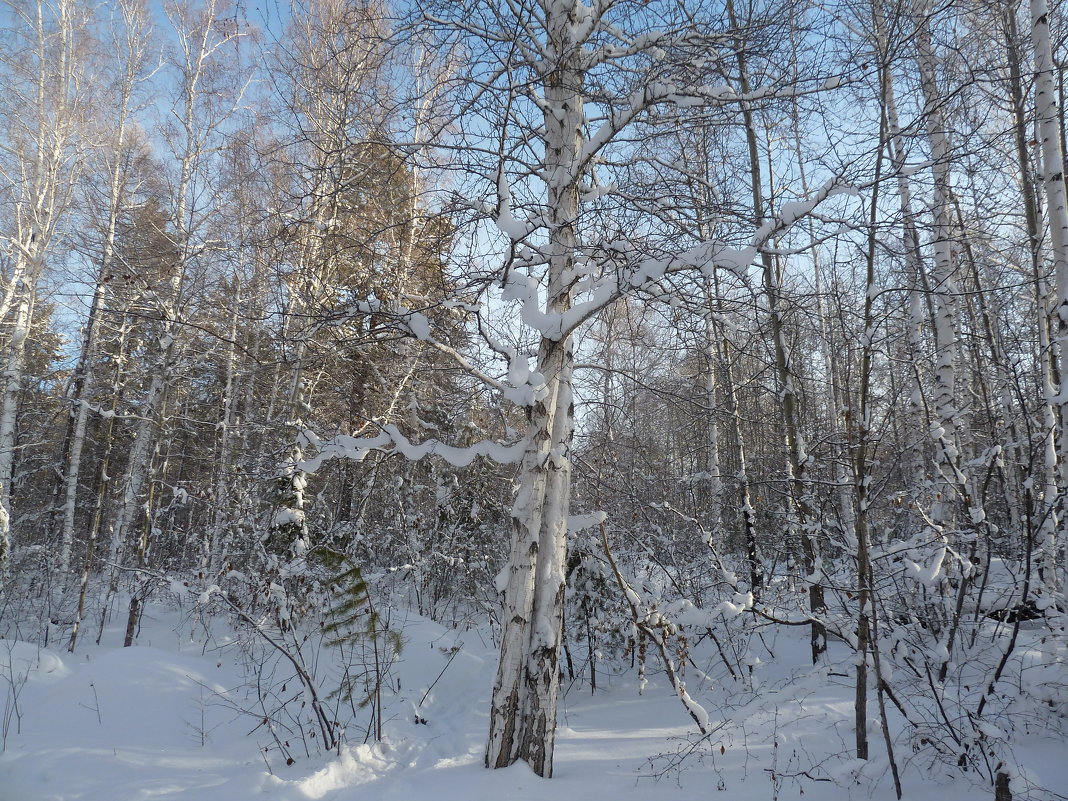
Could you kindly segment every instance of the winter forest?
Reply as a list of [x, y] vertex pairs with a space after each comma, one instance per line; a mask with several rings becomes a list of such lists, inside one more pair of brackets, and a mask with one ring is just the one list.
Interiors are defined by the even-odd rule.
[[4, 0], [0, 8], [0, 731], [0, 798], [10, 801], [176, 798], [587, 799], [1068, 799], [1068, 199], [1065, 180], [1068, 7], [1042, 0], [466, 0], [188, 0]]

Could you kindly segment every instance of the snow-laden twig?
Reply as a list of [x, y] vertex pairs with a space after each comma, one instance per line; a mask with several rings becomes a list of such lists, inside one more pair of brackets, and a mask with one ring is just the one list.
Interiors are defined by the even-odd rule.
[[689, 715], [693, 719], [702, 735], [707, 735], [711, 731], [708, 712], [687, 691], [685, 684], [676, 672], [673, 660], [667, 649], [667, 632], [665, 628], [666, 620], [659, 613], [641, 610], [643, 605], [639, 596], [622, 575], [611, 551], [608, 540], [606, 524], [602, 520], [600, 527], [603, 548], [607, 559], [622, 593], [630, 609], [634, 625], [654, 643], [660, 653], [663, 666], [676, 693]]

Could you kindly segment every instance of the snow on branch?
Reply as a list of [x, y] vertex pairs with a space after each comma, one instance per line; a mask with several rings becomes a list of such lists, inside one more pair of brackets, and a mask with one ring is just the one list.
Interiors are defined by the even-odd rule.
[[539, 332], [545, 338], [556, 341], [561, 340], [628, 291], [647, 288], [670, 275], [690, 270], [697, 270], [707, 275], [724, 268], [741, 276], [767, 245], [829, 198], [839, 195], [858, 195], [857, 188], [830, 180], [807, 200], [784, 204], [776, 215], [765, 220], [754, 233], [746, 247], [734, 247], [717, 240], [705, 241], [674, 254], [644, 260], [625, 271], [614, 272], [592, 283], [585, 293], [587, 298], [563, 312], [543, 311], [539, 295], [539, 283], [536, 278], [511, 271], [506, 278], [501, 299], [518, 301], [521, 305], [520, 315], [523, 323]]
[[711, 732], [709, 715], [706, 709], [693, 698], [675, 667], [674, 659], [668, 648], [668, 635], [677, 629], [660, 613], [652, 609], [647, 609], [640, 597], [623, 576], [610, 549], [606, 527], [603, 519], [600, 523], [602, 547], [616, 581], [630, 609], [634, 626], [654, 643], [661, 656], [662, 665], [680, 701], [703, 736]]
[[455, 466], [461, 467], [470, 465], [479, 457], [487, 457], [501, 464], [515, 464], [521, 460], [526, 444], [522, 441], [506, 445], [488, 440], [483, 440], [466, 447], [450, 446], [432, 438], [421, 443], [412, 443], [393, 424], [382, 426], [381, 434], [371, 437], [357, 437], [342, 435], [324, 441], [307, 429], [301, 436], [302, 444], [314, 448], [317, 452], [315, 456], [301, 461], [297, 466], [302, 472], [313, 473], [325, 462], [337, 458], [346, 458], [361, 461], [372, 451], [401, 454], [409, 460], [416, 461], [431, 455], [439, 457]]

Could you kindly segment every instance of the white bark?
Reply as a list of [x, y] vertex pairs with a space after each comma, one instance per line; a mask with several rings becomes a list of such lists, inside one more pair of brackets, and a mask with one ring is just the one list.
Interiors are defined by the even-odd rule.
[[[838, 490], [839, 527], [847, 541], [852, 536], [854, 521], [850, 448], [848, 433], [848, 424], [850, 399], [847, 389], [843, 386], [838, 350], [832, 334], [822, 277], [824, 270], [813, 223], [810, 219], [807, 226], [817, 306], [817, 313], [822, 346], [824, 367], [827, 378], [828, 415], [832, 430], [846, 433], [836, 455], [834, 470], [835, 480]], [[802, 148], [799, 108], [795, 101], [792, 108], [792, 124], [797, 165], [803, 197], [810, 193]]]
[[[749, 462], [742, 429], [741, 407], [734, 375], [734, 361], [730, 352], [736, 349], [724, 324], [720, 323], [717, 341], [717, 354], [723, 383], [724, 397], [730, 422], [728, 436], [734, 443], [738, 461], [738, 470], [736, 476], [741, 504], [740, 519], [748, 566], [750, 590], [756, 592], [763, 588], [764, 581], [763, 568], [757, 541], [756, 515], [749, 477]], [[718, 277], [714, 277], [714, 292], [717, 298], [720, 294]]]
[[[954, 543], [968, 542], [973, 557], [980, 543], [979, 531], [985, 522], [985, 513], [978, 505], [970, 468], [961, 451], [971, 451], [971, 436], [958, 405], [957, 372], [959, 349], [956, 297], [959, 292], [956, 258], [953, 248], [951, 165], [952, 149], [936, 79], [937, 58], [933, 48], [929, 22], [930, 7], [925, 3], [920, 9], [916, 32], [917, 64], [924, 103], [924, 117], [931, 150], [934, 185], [933, 209], [934, 215], [933, 238], [934, 266], [931, 274], [935, 349], [933, 415], [930, 437], [936, 452], [935, 496], [929, 509], [936, 535], [945, 541], [950, 530], [962, 529]], [[946, 654], [952, 654], [960, 625], [964, 598], [972, 577], [964, 575], [955, 593], [955, 602], [947, 581], [942, 586], [947, 622], [942, 645]], [[946, 656], [937, 674], [940, 682], [946, 678], [950, 659]]]
[[[893, 80], [886, 80], [883, 91], [892, 171], [896, 177], [899, 206], [902, 216], [904, 255], [909, 281], [907, 329], [907, 347], [911, 366], [908, 408], [915, 432], [923, 432], [930, 428], [920, 366], [923, 362], [922, 332], [923, 328], [923, 295], [922, 288], [925, 283], [920, 241], [913, 209], [910, 179], [904, 168], [907, 155], [898, 115]], [[917, 496], [928, 470], [924, 452], [925, 435], [920, 434], [909, 445], [910, 460], [908, 489]], [[873, 5], [878, 46], [884, 53], [888, 47], [885, 31], [886, 23], [878, 2]]]
[[[337, 0], [308, 0], [289, 30], [281, 66], [289, 71], [281, 100], [283, 114], [298, 123], [294, 133], [297, 170], [303, 173], [295, 199], [298, 204], [310, 198], [297, 227], [296, 266], [285, 309], [285, 336], [293, 343], [288, 364], [288, 376], [278, 375], [277, 383], [285, 388], [278, 393], [278, 421], [291, 441], [283, 464], [272, 467], [286, 490], [276, 493], [273, 530], [289, 523], [297, 524], [295, 539], [306, 540], [304, 484], [307, 478], [298, 466], [304, 457], [298, 439], [306, 425], [305, 412], [311, 393], [307, 362], [314, 354], [314, 339], [325, 324], [321, 312], [331, 304], [339, 285], [352, 281], [354, 263], [343, 258], [345, 237], [352, 234], [351, 206], [347, 207], [346, 194], [369, 187], [357, 185], [363, 134], [374, 127], [374, 117], [381, 111], [368, 105], [363, 91], [379, 77], [383, 55], [375, 40], [378, 19], [371, 8], [352, 8]], [[290, 546], [295, 543], [278, 541], [277, 546]]]
[[136, 525], [135, 517], [141, 507], [142, 495], [148, 476], [152, 453], [155, 446], [155, 434], [166, 388], [165, 374], [169, 366], [169, 354], [164, 352], [159, 358], [146, 394], [138, 409], [140, 416], [128, 460], [115, 519], [112, 524], [112, 528], [108, 559], [109, 569], [109, 587], [113, 590], [116, 585], [122, 550], [128, 535], [128, 531]]
[[[504, 767], [522, 758], [540, 776], [551, 777], [559, 683], [558, 652], [562, 627], [571, 473], [571, 451], [574, 423], [572, 383], [573, 357], [570, 335], [554, 340], [543, 334], [535, 368], [544, 378], [530, 414], [525, 453], [519, 473], [517, 496], [512, 509], [512, 544], [505, 595], [501, 654], [492, 700], [486, 763], [488, 767]], [[543, 81], [545, 162], [544, 167], [548, 208], [548, 311], [559, 314], [570, 308], [570, 274], [578, 247], [579, 188], [584, 119], [582, 94], [581, 41], [575, 41], [577, 4], [569, 8], [554, 2], [545, 6], [547, 43], [558, 59]]]
[[[123, 483], [121, 497], [113, 526], [109, 560], [111, 567], [109, 591], [115, 588], [121, 548], [126, 545], [140, 508], [146, 511], [145, 527], [138, 537], [136, 552], [143, 556], [148, 550], [149, 525], [147, 508], [142, 498], [151, 472], [152, 455], [158, 448], [157, 434], [163, 421], [164, 405], [180, 346], [183, 292], [190, 261], [197, 253], [195, 213], [202, 213], [194, 196], [194, 181], [204, 168], [210, 141], [226, 117], [226, 113], [205, 115], [202, 81], [215, 66], [218, 51], [238, 33], [221, 33], [216, 23], [217, 4], [211, 0], [195, 15], [175, 8], [172, 21], [180, 44], [178, 69], [181, 91], [176, 110], [179, 119], [178, 150], [179, 173], [174, 189], [171, 222], [171, 243], [176, 255], [167, 281], [156, 294], [158, 311], [162, 324], [159, 340], [155, 343], [155, 361], [149, 386], [137, 410], [139, 417]], [[128, 632], [135, 632], [140, 606], [136, 593], [131, 600]], [[133, 644], [128, 635], [126, 645]], [[236, 103], [239, 98], [226, 98]]]
[[[790, 500], [788, 518], [791, 529], [791, 544], [800, 541], [808, 593], [809, 609], [813, 617], [810, 636], [811, 655], [814, 664], [826, 650], [825, 626], [817, 619], [825, 612], [819, 537], [822, 527], [814, 512], [809, 484], [806, 475], [809, 458], [800, 422], [799, 396], [797, 392], [790, 348], [786, 336], [782, 305], [782, 262], [765, 248], [760, 253], [762, 282], [771, 330], [775, 364], [781, 401], [782, 417], [786, 435], [786, 469]], [[751, 102], [744, 100], [741, 104], [748, 148], [753, 222], [759, 228], [765, 221], [763, 182], [758, 143], [758, 135]], [[739, 47], [735, 54], [738, 65], [740, 90], [747, 96], [751, 90], [744, 51]], [[734, 28], [739, 28], [732, 0], [727, 0], [727, 10]]]
[[705, 480], [708, 486], [709, 520], [710, 535], [715, 543], [721, 542], [723, 534], [723, 506], [725, 487], [722, 478], [719, 425], [713, 411], [717, 406], [717, 386], [716, 373], [719, 365], [717, 341], [711, 295], [706, 282], [705, 291], [705, 301], [708, 307], [705, 312], [705, 340], [703, 344], [704, 360], [703, 390], [706, 413], [705, 426], [705, 438], [706, 460], [702, 468], [706, 474]]
[[[1042, 153], [1042, 174], [1045, 190], [1053, 267], [1055, 345], [1060, 377], [1060, 388], [1051, 405], [1058, 411], [1057, 449], [1059, 490], [1063, 492], [1068, 483], [1068, 369], [1068, 199], [1065, 187], [1065, 157], [1059, 128], [1061, 116], [1058, 100], [1056, 77], [1058, 68], [1054, 61], [1049, 26], [1049, 10], [1046, 0], [1030, 0], [1032, 25], [1031, 38], [1035, 56], [1035, 96], [1037, 120]], [[1048, 526], [1043, 557], [1050, 568], [1066, 544], [1063, 516], [1055, 531]], [[1060, 586], [1068, 586], [1068, 575], [1062, 575], [1066, 567], [1062, 557]], [[1048, 496], [1045, 503], [1052, 506], [1054, 500]], [[1056, 488], [1046, 486], [1047, 495]]]
[[[1019, 434], [1013, 436], [1016, 463], [1025, 476], [1017, 479], [1019, 486], [1015, 495], [1024, 499], [1024, 514], [1030, 521], [1037, 513], [1040, 552], [1039, 573], [1052, 590], [1056, 585], [1055, 566], [1056, 533], [1060, 516], [1058, 493], [1057, 414], [1056, 409], [1058, 393], [1054, 376], [1055, 355], [1050, 336], [1049, 288], [1043, 267], [1043, 243], [1040, 202], [1036, 189], [1030, 149], [1039, 143], [1029, 143], [1033, 123], [1025, 96], [1021, 53], [1017, 50], [1018, 32], [1016, 3], [1007, 3], [1002, 10], [1005, 38], [1005, 50], [1009, 71], [1007, 87], [1011, 101], [1020, 189], [1027, 229], [1035, 314], [1034, 319], [1038, 341], [1037, 361], [1040, 365], [1039, 384], [1041, 388], [1042, 452], [1041, 482], [1033, 478], [1038, 471], [1032, 464]], [[1004, 401], [1007, 418], [1011, 421], [1011, 400]], [[1009, 394], [1009, 378], [1005, 379], [1005, 393]], [[1035, 161], [1041, 162], [1041, 152], [1036, 152]]]
[[201, 565], [209, 576], [216, 574], [227, 544], [226, 532], [230, 522], [229, 484], [232, 467], [236, 397], [235, 383], [237, 368], [236, 342], [238, 318], [242, 305], [240, 278], [238, 278], [232, 307], [222, 401], [223, 405], [217, 429], [219, 433], [218, 455], [215, 461], [215, 477], [213, 493], [214, 510], [212, 524], [203, 543]]
[[[871, 561], [869, 518], [871, 468], [877, 446], [871, 436], [873, 423], [871, 389], [876, 333], [874, 302], [878, 292], [876, 280], [876, 246], [879, 191], [888, 129], [886, 115], [881, 115], [874, 185], [870, 202], [867, 239], [863, 325], [857, 410], [850, 438], [855, 457], [853, 470], [855, 506], [853, 537], [857, 570], [857, 667], [854, 703], [856, 752], [859, 759], [868, 759], [869, 753], [867, 701], [868, 697], [868, 663], [880, 647], [878, 641], [872, 642], [872, 630], [875, 620], [874, 585]], [[888, 95], [890, 82], [889, 70], [884, 60], [879, 71], [883, 103]], [[875, 57], [882, 59], [882, 47]]]
[[32, 31], [31, 68], [27, 69], [30, 85], [26, 94], [36, 98], [32, 108], [16, 107], [12, 112], [11, 126], [22, 129], [11, 140], [29, 142], [26, 151], [19, 146], [11, 152], [19, 162], [12, 170], [0, 172], [13, 181], [15, 235], [10, 239], [14, 255], [13, 280], [5, 288], [0, 307], [0, 320], [15, 309], [9, 337], [0, 354], [3, 387], [0, 391], [0, 504], [10, 511], [15, 454], [16, 418], [25, 367], [26, 342], [32, 325], [37, 286], [59, 227], [68, 209], [71, 193], [78, 178], [79, 162], [74, 149], [78, 134], [79, 95], [78, 78], [81, 67], [75, 56], [81, 20], [74, 0], [59, 0], [53, 6], [40, 2], [28, 9], [16, 11], [20, 23]]
[[3, 389], [0, 399], [0, 505], [12, 510], [11, 495], [15, 458], [16, 420], [25, 365], [26, 340], [29, 336], [36, 296], [36, 286], [29, 282], [36, 281], [38, 271], [34, 270], [29, 279], [20, 287], [11, 334], [4, 350], [5, 360], [2, 373]]
[[116, 38], [120, 62], [120, 78], [116, 86], [116, 123], [113, 152], [111, 156], [108, 207], [99, 268], [80, 355], [73, 382], [72, 404], [75, 418], [65, 465], [59, 563], [60, 575], [65, 577], [70, 569], [81, 464], [93, 394], [95, 354], [108, 283], [113, 264], [118, 221], [124, 202], [127, 166], [126, 141], [127, 128], [131, 114], [134, 89], [145, 62], [145, 10], [141, 5], [130, 0], [121, 0], [120, 7], [124, 31]]
[[966, 492], [967, 479], [961, 470], [959, 416], [957, 393], [957, 370], [958, 348], [956, 303], [955, 298], [958, 292], [951, 217], [951, 146], [936, 77], [937, 58], [934, 52], [927, 17], [928, 9], [925, 4], [919, 10], [919, 21], [916, 34], [917, 64], [924, 103], [923, 112], [931, 150], [934, 191], [933, 205], [934, 217], [933, 237], [934, 267], [932, 273], [934, 314], [933, 318], [935, 349], [933, 415], [931, 437], [937, 455], [936, 464], [935, 497], [931, 505], [931, 520], [937, 527], [944, 528], [956, 524], [956, 494]]
[[5, 584], [7, 565], [10, 549], [10, 532], [9, 517], [6, 505], [3, 501], [0, 501], [0, 590], [2, 590]]
[[[85, 615], [89, 583], [96, 553], [110, 478], [109, 471], [114, 444], [115, 421], [122, 401], [124, 372], [126, 357], [126, 341], [129, 330], [129, 317], [124, 314], [117, 338], [114, 368], [108, 394], [111, 399], [109, 411], [102, 438], [103, 450], [95, 475], [93, 507], [87, 537], [86, 549], [80, 577], [77, 609], [72, 627], [68, 649], [74, 651]], [[103, 630], [103, 617], [101, 623], [101, 635]]]

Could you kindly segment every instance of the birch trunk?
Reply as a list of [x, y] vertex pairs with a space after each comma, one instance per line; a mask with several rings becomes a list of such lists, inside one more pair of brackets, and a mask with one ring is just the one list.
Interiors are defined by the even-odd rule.
[[[74, 422], [64, 470], [62, 517], [60, 533], [60, 550], [59, 563], [61, 576], [66, 577], [70, 567], [82, 456], [91, 407], [94, 379], [93, 365], [99, 332], [100, 318], [107, 293], [107, 281], [112, 265], [116, 231], [121, 202], [121, 158], [117, 152], [111, 180], [108, 219], [100, 267], [86, 325], [83, 342], [73, 381], [71, 397], [73, 405]], [[120, 121], [118, 140], [120, 153], [125, 131], [125, 113]]]
[[[1058, 466], [1056, 488], [1047, 487], [1047, 502], [1052, 508], [1053, 500], [1068, 484], [1068, 349], [1068, 203], [1065, 186], [1065, 155], [1059, 128], [1061, 117], [1056, 84], [1057, 66], [1054, 61], [1049, 24], [1049, 10], [1046, 0], [1031, 0], [1031, 39], [1035, 57], [1035, 75], [1036, 111], [1042, 158], [1042, 176], [1045, 189], [1053, 268], [1055, 347], [1060, 385], [1050, 404], [1056, 412], [1056, 454]], [[1051, 577], [1050, 583], [1055, 586], [1068, 586], [1062, 549], [1067, 545], [1064, 532], [1065, 512], [1060, 508], [1061, 518], [1055, 529], [1047, 527], [1046, 540], [1043, 544], [1043, 562]]]
[[26, 341], [29, 335], [36, 297], [36, 282], [39, 271], [35, 268], [23, 286], [19, 288], [19, 296], [10, 338], [5, 349], [5, 360], [2, 374], [3, 390], [0, 402], [0, 505], [12, 512], [11, 491], [14, 476], [16, 438], [16, 422], [25, 365]]
[[236, 389], [235, 384], [237, 364], [236, 346], [238, 317], [241, 307], [241, 296], [240, 279], [238, 279], [231, 318], [223, 395], [223, 406], [217, 427], [220, 432], [218, 454], [215, 464], [216, 473], [213, 492], [214, 513], [210, 530], [202, 545], [201, 566], [209, 576], [216, 575], [227, 545], [226, 534], [230, 516], [229, 483], [233, 457], [234, 421], [236, 406]]
[[[712, 279], [707, 278], [702, 282], [704, 309], [704, 362], [703, 390], [705, 398], [705, 446], [707, 454], [703, 468], [707, 474], [709, 501], [709, 546], [716, 549], [726, 536], [724, 521], [724, 501], [726, 492], [720, 430], [714, 411], [717, 407], [719, 391], [724, 394], [731, 419], [732, 437], [739, 450], [740, 464], [738, 475], [742, 505], [743, 538], [750, 575], [750, 589], [755, 592], [762, 588], [763, 579], [755, 532], [755, 516], [750, 495], [744, 446], [740, 434], [740, 422], [737, 415], [737, 396], [726, 351], [729, 343], [725, 325], [721, 333], [718, 321], [720, 290], [718, 274], [714, 273]], [[691, 196], [702, 210], [702, 216], [714, 218], [715, 198], [708, 188], [713, 185], [711, 154], [708, 147], [710, 132], [702, 129], [696, 150], [700, 159], [703, 180], [690, 183]], [[703, 240], [708, 240], [714, 234], [703, 220], [697, 225], [697, 234]]]
[[[215, 55], [224, 44], [238, 34], [220, 33], [216, 23], [217, 6], [210, 1], [199, 13], [192, 15], [179, 8], [172, 9], [174, 26], [181, 45], [178, 67], [181, 81], [178, 164], [179, 170], [173, 197], [171, 244], [175, 253], [169, 279], [158, 294], [158, 310], [162, 324], [151, 381], [139, 409], [139, 416], [112, 535], [109, 592], [116, 587], [119, 550], [130, 536], [138, 509], [148, 508], [141, 499], [149, 483], [153, 454], [158, 450], [158, 434], [164, 419], [164, 404], [174, 372], [182, 330], [181, 321], [183, 297], [187, 272], [198, 247], [195, 241], [195, 213], [203, 213], [195, 194], [194, 180], [203, 169], [208, 152], [208, 141], [227, 115], [204, 118], [200, 105], [204, 101], [202, 81], [214, 66]], [[131, 598], [127, 631], [136, 632], [140, 611], [140, 602], [136, 593]], [[151, 530], [147, 527], [136, 541], [138, 555], [148, 553]], [[134, 639], [128, 635], [126, 645], [132, 645]], [[144, 525], [149, 528], [152, 522], [146, 517]]]
[[[93, 508], [88, 531], [86, 549], [79, 582], [78, 604], [68, 646], [70, 653], [74, 652], [85, 615], [88, 590], [101, 529], [110, 478], [108, 473], [114, 446], [115, 420], [123, 399], [123, 377], [126, 353], [126, 339], [129, 327], [128, 317], [124, 314], [119, 334], [115, 367], [109, 393], [111, 403], [103, 435], [103, 451], [95, 475]], [[102, 616], [101, 633], [104, 621]]]
[[[867, 702], [868, 696], [868, 668], [871, 652], [879, 647], [878, 642], [871, 642], [872, 618], [874, 614], [874, 587], [870, 549], [869, 508], [870, 502], [871, 467], [875, 446], [871, 441], [872, 421], [871, 384], [876, 335], [874, 305], [878, 289], [875, 277], [876, 246], [879, 191], [887, 128], [885, 109], [881, 109], [879, 138], [868, 226], [863, 324], [864, 330], [861, 339], [860, 385], [857, 400], [857, 415], [851, 442], [855, 452], [854, 475], [854, 495], [856, 503], [854, 517], [854, 544], [856, 549], [858, 606], [857, 611], [857, 665], [854, 700], [856, 749], [858, 759], [869, 759]], [[888, 68], [884, 65], [881, 70], [882, 95], [884, 104], [889, 82]]]
[[[377, 68], [370, 51], [355, 43], [353, 30], [342, 5], [313, 4], [311, 13], [294, 28], [292, 44], [296, 59], [289, 65], [298, 91], [286, 100], [286, 112], [301, 120], [299, 135], [309, 155], [305, 191], [311, 200], [307, 218], [300, 224], [295, 287], [291, 288], [285, 312], [286, 335], [294, 340], [287, 384], [279, 395], [281, 426], [290, 442], [284, 462], [273, 467], [277, 477], [271, 538], [275, 548], [301, 548], [307, 537], [304, 489], [307, 477], [298, 467], [304, 456], [297, 439], [305, 426], [304, 411], [307, 403], [306, 364], [319, 323], [316, 316], [338, 275], [337, 252], [328, 238], [339, 234], [343, 212], [342, 201], [355, 162], [353, 128], [361, 111], [355, 89]], [[274, 397], [268, 415], [274, 419]]]
[[122, 28], [114, 43], [118, 47], [121, 75], [117, 84], [117, 115], [113, 153], [111, 157], [107, 216], [97, 278], [72, 387], [71, 397], [74, 419], [66, 455], [63, 483], [62, 516], [59, 535], [60, 547], [60, 574], [65, 577], [70, 569], [81, 464], [93, 392], [94, 376], [93, 367], [102, 311], [107, 293], [107, 284], [113, 265], [117, 227], [124, 200], [127, 167], [126, 140], [127, 128], [132, 111], [133, 92], [146, 58], [146, 21], [143, 7], [130, 0], [121, 0]]
[[5, 583], [7, 564], [10, 551], [10, 532], [9, 517], [6, 505], [0, 500], [0, 589], [2, 589]]
[[[956, 531], [960, 540], [970, 545], [970, 555], [974, 558], [979, 542], [978, 532], [985, 523], [985, 512], [977, 505], [972, 476], [961, 451], [971, 451], [971, 437], [958, 405], [957, 372], [959, 349], [956, 297], [959, 291], [952, 221], [953, 197], [950, 168], [952, 150], [936, 78], [937, 58], [933, 48], [929, 23], [929, 7], [923, 4], [916, 31], [916, 58], [924, 104], [923, 112], [931, 151], [934, 181], [933, 282], [933, 322], [935, 346], [933, 415], [931, 439], [936, 455], [935, 495], [931, 505], [930, 517], [936, 535], [945, 542], [948, 532]], [[944, 593], [946, 624], [943, 661], [939, 669], [939, 682], [945, 679], [961, 621], [964, 599], [973, 577], [966, 574], [961, 577], [955, 599]], [[968, 522], [960, 520], [959, 509], [966, 510]]]
[[705, 445], [706, 455], [703, 467], [708, 488], [710, 535], [716, 544], [722, 539], [724, 486], [722, 478], [719, 425], [713, 412], [717, 407], [717, 386], [716, 373], [719, 363], [717, 356], [717, 337], [712, 307], [713, 299], [706, 283], [705, 289], [707, 309], [705, 314], [704, 371], [702, 388], [705, 400]]
[[[491, 704], [490, 729], [485, 761], [488, 767], [500, 768], [523, 759], [538, 776], [551, 777], [559, 685], [559, 660], [566, 568], [566, 540], [571, 481], [571, 453], [574, 425], [572, 381], [574, 363], [570, 335], [554, 339], [543, 333], [538, 352], [536, 369], [544, 379], [529, 415], [525, 454], [519, 471], [517, 495], [512, 510], [512, 543], [504, 601], [501, 653]], [[547, 186], [548, 246], [548, 311], [561, 314], [571, 306], [569, 279], [578, 245], [580, 159], [584, 119], [582, 94], [581, 43], [573, 41], [576, 8], [565, 9], [554, 3], [545, 5], [545, 25], [550, 49], [558, 57], [553, 70], [544, 79], [544, 173]]]
[[23, 110], [30, 121], [25, 132], [30, 152], [19, 152], [21, 173], [13, 173], [15, 236], [12, 243], [16, 254], [11, 280], [0, 304], [0, 320], [15, 308], [10, 335], [0, 355], [3, 365], [0, 395], [0, 505], [12, 513], [11, 496], [15, 462], [16, 417], [25, 367], [26, 345], [32, 324], [37, 286], [59, 225], [69, 209], [70, 196], [78, 177], [79, 162], [74, 148], [79, 126], [78, 63], [75, 56], [80, 20], [73, 0], [60, 0], [51, 7], [40, 1], [29, 9], [17, 11], [18, 21], [32, 30], [30, 93], [35, 99], [32, 110]]
[[[893, 80], [888, 78], [882, 82], [883, 101], [891, 168], [896, 178], [899, 208], [902, 216], [904, 258], [909, 279], [907, 330], [906, 342], [909, 356], [911, 388], [908, 406], [915, 431], [922, 432], [929, 429], [930, 423], [920, 366], [923, 362], [923, 347], [922, 343], [924, 294], [927, 284], [923, 263], [920, 240], [913, 208], [910, 179], [904, 168], [907, 154], [898, 115]], [[928, 466], [924, 453], [925, 436], [921, 435], [915, 438], [909, 447], [911, 463], [906, 473], [906, 487], [914, 496], [919, 497]], [[887, 36], [888, 25], [883, 8], [878, 1], [872, 4], [876, 47], [880, 53], [887, 53], [890, 47]]]
[[933, 415], [931, 438], [936, 454], [935, 496], [931, 506], [931, 520], [940, 531], [956, 525], [955, 497], [967, 482], [960, 468], [960, 432], [958, 428], [959, 411], [957, 407], [956, 370], [958, 347], [955, 297], [958, 291], [954, 255], [952, 251], [953, 233], [951, 219], [951, 179], [950, 170], [951, 148], [936, 79], [937, 59], [934, 52], [927, 18], [928, 8], [922, 4], [916, 34], [917, 62], [924, 105], [923, 111], [931, 152], [934, 181], [934, 222], [932, 248], [934, 253], [933, 286], [933, 318], [935, 349]]
[[[729, 435], [735, 444], [738, 461], [738, 470], [736, 476], [741, 504], [741, 520], [743, 540], [749, 571], [750, 587], [756, 593], [763, 588], [764, 582], [763, 568], [757, 539], [756, 516], [749, 477], [749, 462], [742, 432], [741, 410], [730, 352], [733, 347], [725, 325], [721, 324], [717, 341], [717, 355], [724, 386], [724, 393], [730, 425]], [[720, 296], [718, 276], [713, 274], [715, 296]]]
[[[1016, 45], [1019, 39], [1017, 20], [1017, 4], [1013, 2], [1005, 5], [1002, 12], [1006, 43], [1006, 58], [1009, 68], [1008, 86], [1013, 116], [1013, 131], [1021, 193], [1027, 227], [1033, 286], [1040, 370], [1042, 437], [1042, 480], [1037, 483], [1033, 477], [1035, 471], [1023, 454], [1021, 442], [1017, 456], [1027, 520], [1031, 519], [1037, 500], [1043, 508], [1039, 517], [1038, 531], [1041, 551], [1053, 554], [1055, 547], [1056, 533], [1058, 526], [1058, 479], [1056, 391], [1050, 330], [1050, 318], [1047, 308], [1048, 288], [1042, 267], [1042, 240], [1040, 204], [1034, 181], [1033, 163], [1029, 151], [1029, 117], [1024, 98], [1021, 57]], [[1045, 558], [1040, 557], [1038, 571], [1041, 578], [1056, 584], [1056, 577], [1048, 574]]]
[[114, 592], [117, 587], [118, 575], [124, 561], [122, 550], [131, 531], [136, 528], [138, 511], [145, 508], [142, 499], [147, 481], [167, 384], [165, 377], [170, 371], [172, 351], [165, 346], [157, 359], [149, 387], [138, 409], [139, 418], [128, 460], [115, 519], [112, 524], [112, 533], [108, 557], [109, 573], [109, 591]]
[[[828, 385], [827, 392], [830, 423], [833, 431], [845, 432], [844, 440], [838, 449], [834, 470], [835, 480], [838, 490], [839, 527], [845, 534], [854, 530], [854, 514], [851, 477], [847, 419], [850, 402], [847, 390], [843, 386], [838, 351], [832, 340], [831, 328], [826, 307], [825, 289], [822, 285], [823, 268], [813, 222], [810, 218], [807, 222], [809, 243], [816, 297], [818, 321]], [[801, 142], [800, 116], [797, 102], [792, 105], [792, 124], [797, 165], [803, 196], [808, 197], [810, 193]]]

